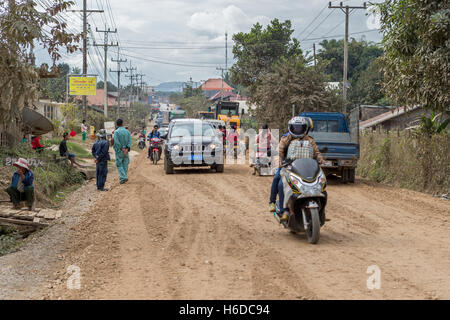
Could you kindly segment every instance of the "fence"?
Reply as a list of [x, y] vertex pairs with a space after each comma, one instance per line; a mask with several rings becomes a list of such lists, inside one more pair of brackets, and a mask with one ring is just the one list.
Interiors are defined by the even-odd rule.
[[363, 131], [360, 136], [361, 154], [361, 158], [358, 164], [357, 174], [378, 182], [383, 182], [400, 187], [437, 194], [444, 194], [449, 192], [450, 155], [450, 135], [446, 133], [429, 137], [411, 130], [403, 131]]

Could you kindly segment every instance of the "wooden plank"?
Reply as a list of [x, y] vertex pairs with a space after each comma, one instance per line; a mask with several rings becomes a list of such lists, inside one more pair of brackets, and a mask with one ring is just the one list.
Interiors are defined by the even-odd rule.
[[0, 223], [18, 224], [21, 225], [33, 226], [43, 228], [49, 226], [49, 224], [38, 223], [30, 221], [14, 219], [6, 218], [0, 218]]

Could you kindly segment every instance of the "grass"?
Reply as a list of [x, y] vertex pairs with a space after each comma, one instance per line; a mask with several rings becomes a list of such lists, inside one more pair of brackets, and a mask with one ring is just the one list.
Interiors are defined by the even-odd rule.
[[448, 175], [450, 171], [450, 141], [448, 133], [438, 134], [431, 137], [416, 134], [413, 132], [365, 132], [360, 135], [361, 157], [358, 163], [357, 174], [377, 182], [381, 182], [400, 187], [423, 192], [427, 192], [435, 194], [444, 194], [449, 193], [450, 185]]
[[[37, 199], [42, 202], [52, 202], [52, 198], [54, 198], [55, 193], [67, 187], [74, 186], [78, 187], [82, 184], [84, 180], [83, 176], [66, 162], [60, 162], [56, 163], [52, 160], [53, 154], [60, 154], [56, 151], [52, 151], [47, 149], [42, 151], [41, 153], [37, 153], [31, 149], [29, 145], [25, 144], [19, 144], [12, 148], [0, 148], [0, 160], [2, 163], [4, 158], [11, 157], [15, 158], [20, 157], [28, 159], [33, 158], [42, 159], [45, 164], [41, 167], [32, 168], [35, 179], [35, 189]], [[12, 175], [15, 170], [15, 167], [8, 167], [5, 174]], [[51, 145], [48, 140], [43, 142], [44, 145]]]
[[[69, 152], [73, 153], [79, 158], [85, 158], [92, 159], [93, 157], [91, 153], [82, 146], [76, 142], [75, 141], [77, 140], [71, 141], [70, 140], [67, 142], [67, 146], [69, 150]], [[43, 144], [47, 147], [49, 147], [53, 145], [59, 145], [62, 139], [54, 138], [50, 138], [52, 139], [46, 139]]]
[[21, 241], [19, 236], [17, 235], [17, 231], [18, 230], [13, 227], [5, 226], [1, 226], [0, 224], [0, 256], [5, 255], [14, 251], [18, 249], [20, 245]]

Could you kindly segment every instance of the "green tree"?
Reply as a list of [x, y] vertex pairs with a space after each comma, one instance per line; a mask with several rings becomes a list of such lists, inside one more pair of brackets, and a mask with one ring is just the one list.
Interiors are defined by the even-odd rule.
[[237, 85], [242, 85], [248, 89], [251, 95], [255, 92], [259, 83], [260, 79], [270, 72], [275, 62], [282, 58], [294, 57], [303, 58], [298, 40], [290, 37], [294, 31], [291, 27], [291, 22], [287, 20], [281, 23], [278, 19], [274, 19], [265, 29], [258, 23], [253, 26], [249, 33], [240, 32], [232, 36], [235, 43], [233, 49], [233, 53], [237, 61], [231, 68], [231, 81]]
[[[108, 92], [117, 92], [118, 90], [116, 86], [110, 82], [108, 80], [107, 84], [108, 82], [107, 89], [108, 87]], [[103, 81], [99, 81], [97, 84], [97, 89], [103, 89], [104, 87], [104, 83]]]
[[378, 5], [381, 15], [381, 30], [383, 34], [383, 44], [385, 53], [381, 59], [384, 72], [384, 81], [382, 87], [387, 96], [396, 104], [408, 107], [416, 105], [436, 111], [444, 111], [450, 104], [450, 11], [448, 1], [424, 0], [388, 0]]
[[42, 79], [41, 78], [40, 83], [39, 90], [41, 98], [45, 98], [50, 99], [57, 102], [65, 102], [67, 84], [67, 80], [66, 76], [70, 73], [70, 67], [67, 63], [62, 63], [57, 66], [60, 72], [60, 76], [58, 78]]
[[[372, 43], [363, 40], [359, 41], [352, 38], [349, 42], [349, 49], [348, 80], [352, 88], [349, 91], [349, 99], [353, 104], [366, 103], [377, 103], [377, 101], [384, 98], [378, 82], [381, 78], [381, 73], [379, 65], [374, 61], [383, 54], [382, 48]], [[344, 40], [325, 40], [320, 43], [321, 48], [318, 51], [318, 60], [325, 64], [325, 73], [328, 75], [329, 81], [338, 82], [342, 82], [343, 74], [344, 48]]]
[[289, 119], [292, 117], [292, 105], [295, 105], [295, 114], [305, 111], [333, 111], [340, 110], [342, 106], [342, 101], [340, 97], [337, 93], [329, 91], [325, 88], [325, 75], [323, 72], [323, 64], [316, 67], [309, 66], [302, 57], [291, 57], [289, 58], [284, 58], [274, 65], [273, 70], [261, 79], [261, 83], [254, 94], [253, 99], [259, 107], [256, 109], [254, 114], [260, 123], [267, 123], [273, 127], [278, 128], [285, 128]]
[[[30, 106], [37, 97], [37, 92], [40, 73], [44, 73], [48, 67], [44, 66], [39, 71], [27, 62], [27, 50], [34, 47], [35, 43], [39, 42], [46, 48], [53, 62], [52, 70], [55, 75], [57, 73], [56, 62], [61, 56], [59, 52], [62, 47], [71, 54], [79, 48], [74, 44], [80, 40], [80, 35], [75, 35], [68, 32], [66, 23], [57, 21], [56, 16], [60, 13], [66, 11], [74, 2], [62, 0], [51, 0], [48, 8], [43, 11], [37, 11], [35, 1], [0, 1], [0, 119], [4, 120], [0, 123], [12, 137], [11, 142], [16, 142], [17, 138], [6, 124], [15, 120], [20, 123], [22, 118], [22, 110], [24, 106]], [[44, 33], [44, 27], [48, 29]], [[52, 34], [50, 38], [47, 33]]]
[[373, 60], [368, 67], [359, 74], [358, 79], [354, 83], [349, 93], [349, 98], [353, 103], [358, 104], [369, 104], [386, 105], [386, 100], [381, 90], [381, 84], [383, 80], [383, 74], [381, 69], [379, 60]]

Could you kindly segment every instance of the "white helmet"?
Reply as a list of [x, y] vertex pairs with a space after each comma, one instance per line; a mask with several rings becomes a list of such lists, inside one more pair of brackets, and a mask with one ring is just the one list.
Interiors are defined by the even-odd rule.
[[310, 125], [311, 123], [308, 118], [304, 117], [294, 117], [289, 121], [288, 126], [289, 131], [291, 135], [297, 138], [302, 138], [306, 135], [307, 135], [310, 129]]

